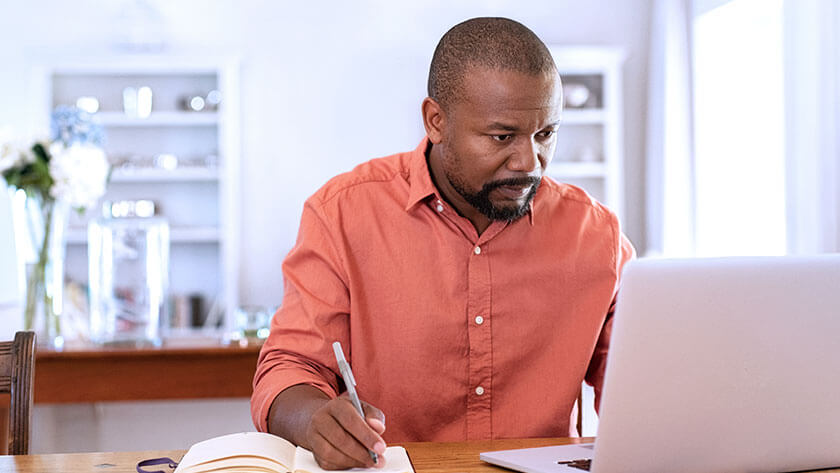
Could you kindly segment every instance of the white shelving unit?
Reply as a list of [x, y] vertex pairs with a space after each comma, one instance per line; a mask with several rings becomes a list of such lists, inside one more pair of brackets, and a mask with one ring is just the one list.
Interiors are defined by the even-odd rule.
[[156, 112], [145, 118], [133, 117], [128, 116], [121, 112], [106, 112], [98, 112], [99, 121], [105, 126], [119, 127], [184, 126], [216, 126], [218, 123], [218, 114], [214, 112], [184, 112], [178, 111], [160, 112]]
[[[238, 301], [239, 237], [238, 209], [240, 152], [238, 62], [231, 58], [200, 59], [166, 56], [118, 56], [49, 64], [36, 69], [36, 80], [41, 82], [44, 116], [42, 126], [48, 129], [50, 111], [57, 105], [73, 105], [80, 96], [96, 97], [101, 107], [95, 118], [104, 126], [106, 136], [105, 151], [112, 163], [123, 164], [113, 169], [105, 200], [152, 199], [170, 226], [170, 294], [186, 296], [200, 295], [204, 300], [205, 314], [214, 307], [223, 311], [221, 330], [228, 330]], [[84, 285], [87, 281], [87, 221], [100, 213], [95, 209], [86, 216], [72, 216], [68, 230], [67, 277]], [[149, 86], [153, 93], [151, 114], [143, 119], [123, 112], [123, 88]], [[181, 110], [182, 97], [206, 93], [211, 90], [221, 91], [222, 101], [217, 110], [196, 112]], [[170, 153], [178, 158], [178, 166], [171, 169], [155, 167], [155, 156]]]
[[[624, 54], [620, 49], [601, 47], [549, 47], [559, 71], [564, 87], [583, 85], [589, 92], [589, 98], [579, 107], [565, 106], [554, 157], [547, 170], [548, 175], [559, 181], [579, 186], [622, 217], [624, 209], [623, 188], [623, 124], [622, 69]], [[584, 400], [583, 405], [583, 436], [592, 436], [597, 434], [598, 419], [594, 409], [594, 392], [585, 382], [582, 386]]]
[[624, 54], [620, 49], [603, 47], [549, 47], [560, 73], [564, 86], [584, 86], [589, 92], [589, 98], [581, 106], [573, 107], [568, 104], [564, 110], [562, 124], [558, 134], [557, 146], [553, 160], [547, 171], [548, 175], [559, 181], [580, 186], [619, 215], [623, 215], [623, 170], [622, 69]]

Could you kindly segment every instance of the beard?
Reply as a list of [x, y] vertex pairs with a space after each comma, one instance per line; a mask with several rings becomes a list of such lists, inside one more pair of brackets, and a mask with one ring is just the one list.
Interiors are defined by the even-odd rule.
[[[469, 192], [458, 177], [447, 175], [448, 180], [455, 190], [472, 206], [491, 221], [499, 220], [511, 222], [517, 220], [527, 214], [529, 206], [535, 195], [541, 182], [541, 178], [533, 177], [511, 178], [488, 182], [483, 185], [482, 189], [475, 193]], [[521, 205], [505, 206], [497, 206], [491, 201], [489, 194], [494, 190], [503, 186], [525, 186], [531, 184], [531, 188]]]

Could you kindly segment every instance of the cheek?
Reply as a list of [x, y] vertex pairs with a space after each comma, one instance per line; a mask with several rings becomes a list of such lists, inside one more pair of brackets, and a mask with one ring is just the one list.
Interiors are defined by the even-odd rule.
[[539, 154], [540, 160], [541, 158], [543, 168], [545, 168], [548, 164], [552, 162], [554, 155], [556, 147], [556, 140], [552, 140], [551, 142], [543, 146]]

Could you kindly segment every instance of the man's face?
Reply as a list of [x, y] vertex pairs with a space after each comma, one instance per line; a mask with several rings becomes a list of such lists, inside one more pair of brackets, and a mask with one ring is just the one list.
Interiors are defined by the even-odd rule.
[[562, 93], [558, 74], [528, 75], [520, 72], [473, 67], [464, 76], [464, 95], [455, 99], [446, 113], [447, 118], [442, 131], [441, 167], [446, 178], [441, 190], [450, 202], [466, 214], [459, 204], [467, 204], [490, 220], [515, 220], [525, 215], [539, 185], [540, 180], [553, 155], [556, 141], [556, 132], [562, 109]]

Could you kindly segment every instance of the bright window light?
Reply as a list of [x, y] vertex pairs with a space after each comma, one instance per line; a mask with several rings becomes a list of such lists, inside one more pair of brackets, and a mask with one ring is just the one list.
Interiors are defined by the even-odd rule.
[[751, 255], [781, 255], [786, 251], [783, 77], [782, 0], [732, 0], [696, 16], [694, 23], [694, 77], [696, 212], [696, 251], [699, 256]]

